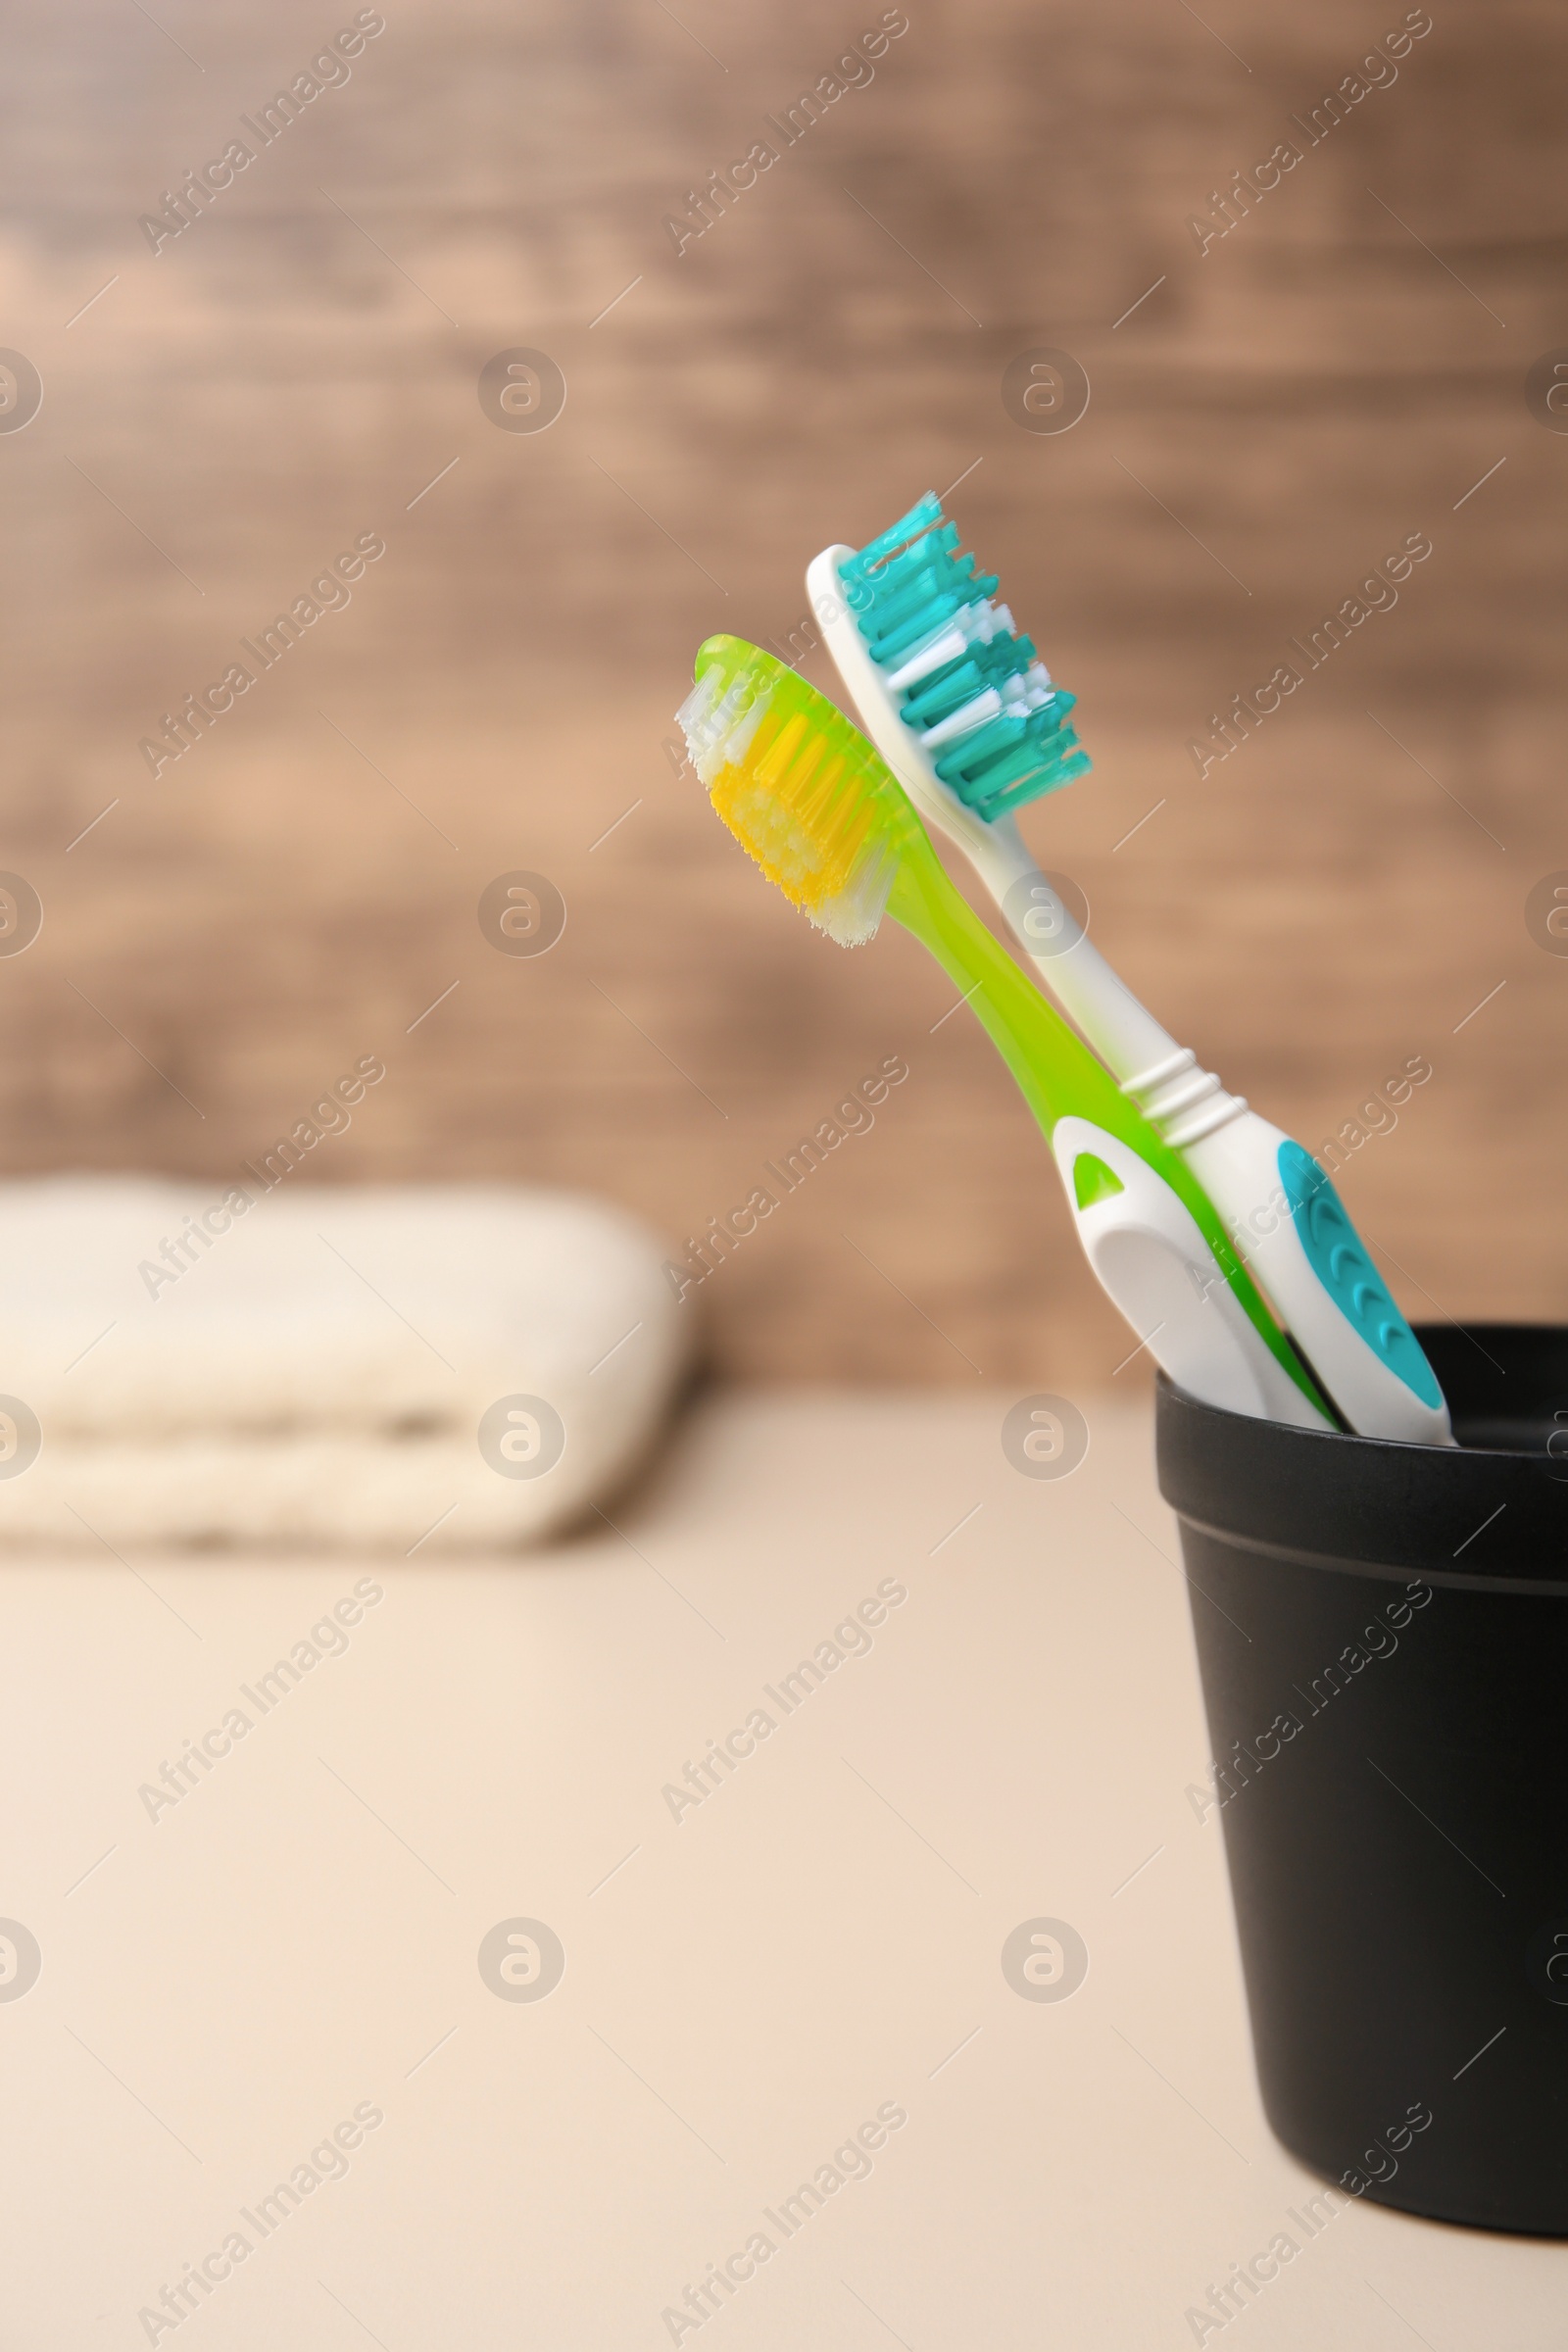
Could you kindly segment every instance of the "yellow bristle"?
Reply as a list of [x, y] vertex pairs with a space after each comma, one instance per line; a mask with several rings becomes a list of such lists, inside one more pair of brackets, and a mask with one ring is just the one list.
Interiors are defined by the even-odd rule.
[[804, 714], [796, 713], [784, 725], [761, 760], [755, 764], [758, 780], [771, 791], [782, 783], [796, 748], [807, 735], [808, 723]]
[[874, 751], [830, 703], [770, 658], [734, 638], [710, 640], [699, 658], [699, 682], [681, 714], [694, 759], [717, 812], [770, 880], [842, 945], [859, 944], [875, 934], [904, 847], [921, 836], [917, 820], [901, 789]]
[[[829, 757], [824, 767], [820, 763], [829, 747], [818, 738], [809, 767], [799, 761], [790, 779], [790, 799], [804, 824], [812, 827], [828, 821], [838, 796], [837, 790], [845, 765], [842, 756]], [[807, 788], [815, 775], [815, 789], [808, 792]]]

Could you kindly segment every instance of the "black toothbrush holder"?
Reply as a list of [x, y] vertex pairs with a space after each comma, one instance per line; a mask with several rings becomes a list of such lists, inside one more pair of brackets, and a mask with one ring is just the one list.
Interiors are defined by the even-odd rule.
[[1291, 2151], [1345, 2191], [1433, 2218], [1513, 2231], [1568, 2236], [1568, 1329], [1527, 1326], [1425, 1327], [1419, 1335], [1449, 1401], [1458, 1448], [1394, 1444], [1246, 1419], [1197, 1402], [1161, 1380], [1156, 1413], [1160, 1491], [1178, 1515], [1215, 1772], [1207, 1795], [1223, 1828], [1262, 2097], [1273, 2132]]

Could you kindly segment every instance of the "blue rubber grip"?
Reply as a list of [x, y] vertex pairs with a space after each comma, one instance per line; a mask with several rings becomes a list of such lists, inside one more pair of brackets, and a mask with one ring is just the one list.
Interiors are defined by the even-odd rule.
[[1296, 1142], [1287, 1140], [1279, 1147], [1278, 1166], [1299, 1237], [1313, 1269], [1328, 1294], [1373, 1351], [1426, 1405], [1440, 1410], [1444, 1403], [1442, 1392], [1420, 1345], [1389, 1292], [1324, 1170]]

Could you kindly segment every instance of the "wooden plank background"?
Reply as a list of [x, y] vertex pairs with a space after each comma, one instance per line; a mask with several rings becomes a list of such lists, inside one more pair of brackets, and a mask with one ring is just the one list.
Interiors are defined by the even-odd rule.
[[[879, 18], [839, 1], [387, 4], [384, 29], [193, 222], [154, 253], [138, 221], [355, 17], [315, 1], [80, 5], [7, 14], [1, 339], [41, 371], [43, 408], [0, 442], [6, 539], [1, 860], [42, 895], [43, 934], [0, 968], [5, 1168], [130, 1167], [229, 1177], [368, 1052], [390, 1075], [309, 1167], [322, 1181], [494, 1175], [586, 1185], [630, 1204], [677, 1240], [731, 1203], [883, 1055], [904, 1055], [909, 1079], [704, 1290], [711, 1358], [739, 1376], [1086, 1385], [1110, 1376], [1127, 1341], [1079, 1263], [1052, 1170], [1004, 1074], [933, 966], [899, 933], [847, 956], [812, 933], [756, 878], [664, 748], [697, 641], [715, 627], [778, 640], [801, 615], [805, 561], [957, 478], [956, 515], [1081, 705], [1095, 774], [1028, 819], [1043, 858], [1088, 892], [1097, 935], [1170, 1025], [1277, 1120], [1313, 1145], [1412, 1054], [1435, 1072], [1342, 1180], [1408, 1309], [1463, 1317], [1568, 1309], [1561, 1058], [1568, 966], [1526, 929], [1530, 888], [1568, 862], [1563, 780], [1562, 534], [1568, 441], [1530, 413], [1526, 370], [1567, 337], [1561, 160], [1568, 24], [1546, 4], [1433, 1], [1432, 30], [1315, 145], [1292, 126], [1405, 15], [1334, 0], [1305, 16], [1243, 0], [1103, 0], [1097, 7], [908, 0], [908, 29], [710, 231], [677, 256], [662, 220]], [[365, 531], [387, 553], [194, 748], [153, 779], [137, 743]], [[1187, 742], [1413, 531], [1433, 554], [1240, 752], [1200, 778]], [[537, 960], [498, 955], [475, 918], [484, 885], [514, 868], [547, 873], [569, 909], [564, 938]], [[1020, 430], [999, 397], [1004, 366], [1040, 345], [1070, 350], [1093, 383], [1088, 415], [1057, 436]], [[565, 373], [566, 408], [547, 432], [498, 430], [476, 395], [485, 361], [512, 347], [543, 348]], [[1189, 218], [1289, 137], [1301, 163], [1201, 254]]]

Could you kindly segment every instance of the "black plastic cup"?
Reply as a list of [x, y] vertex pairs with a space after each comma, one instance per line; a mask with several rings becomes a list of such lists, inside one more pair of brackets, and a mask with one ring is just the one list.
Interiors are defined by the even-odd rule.
[[1432, 2218], [1517, 2231], [1568, 2235], [1568, 1330], [1482, 1325], [1419, 1334], [1451, 1407], [1457, 1450], [1298, 1430], [1202, 1405], [1161, 1380], [1157, 1407], [1158, 1483], [1179, 1518], [1214, 1766], [1211, 1784], [1188, 1791], [1197, 1812], [1223, 1825], [1262, 2098], [1274, 2133], [1300, 2160], [1348, 2191]]

